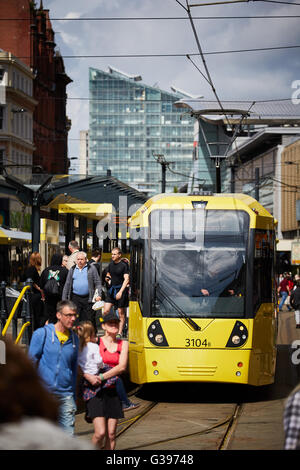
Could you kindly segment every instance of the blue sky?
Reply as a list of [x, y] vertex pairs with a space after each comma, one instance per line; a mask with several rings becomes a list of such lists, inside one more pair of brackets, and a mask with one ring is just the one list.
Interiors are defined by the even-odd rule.
[[[43, 0], [44, 8], [49, 8], [57, 46], [63, 56], [75, 56], [122, 54], [185, 54], [197, 52], [197, 45], [185, 10], [174, 0], [77, 0]], [[237, 19], [198, 19], [194, 21], [203, 52], [212, 52], [300, 45], [300, 30], [299, 25], [300, 5], [255, 1], [223, 5], [191, 7], [192, 17], [248, 17]], [[133, 58], [64, 58], [66, 72], [74, 82], [68, 86], [68, 114], [72, 121], [69, 148], [71, 157], [77, 156], [79, 148], [79, 131], [88, 128], [88, 101], [80, 98], [88, 98], [88, 68], [93, 67], [106, 70], [109, 64], [129, 74], [140, 74], [148, 85], [158, 84], [160, 88], [167, 90], [173, 85], [193, 95], [204, 95], [204, 99], [215, 99], [211, 88], [193, 64], [185, 57]], [[292, 82], [300, 79], [300, 47], [281, 50], [204, 55], [207, 65], [218, 94], [221, 100], [260, 100], [290, 98], [292, 94]], [[92, 21], [61, 21], [54, 18], [106, 18], [122, 17], [184, 17], [186, 20]], [[193, 61], [204, 71], [200, 57], [193, 57]], [[266, 18], [266, 16], [290, 16], [290, 18]], [[200, 0], [190, 0], [190, 4], [200, 3]], [[181, 0], [182, 4], [186, 5], [186, 0]], [[252, 18], [260, 15], [264, 18]]]

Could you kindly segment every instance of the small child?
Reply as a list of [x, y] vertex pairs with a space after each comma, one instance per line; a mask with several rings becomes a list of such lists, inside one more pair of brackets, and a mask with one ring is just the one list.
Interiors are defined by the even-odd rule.
[[[79, 349], [78, 362], [83, 374], [83, 379], [81, 384], [82, 390], [82, 395], [85, 402], [94, 397], [101, 388], [101, 384], [97, 382], [97, 376], [103, 366], [103, 361], [100, 353], [94, 326], [90, 321], [84, 321], [79, 324], [77, 331], [79, 338]], [[88, 423], [92, 422], [86, 410], [85, 419]], [[85, 379], [85, 374], [90, 374], [90, 380]]]
[[77, 328], [79, 339], [79, 353], [78, 362], [83, 374], [87, 374], [98, 375], [100, 370], [103, 366], [103, 361], [100, 352], [95, 331], [93, 324], [89, 321], [81, 322]]

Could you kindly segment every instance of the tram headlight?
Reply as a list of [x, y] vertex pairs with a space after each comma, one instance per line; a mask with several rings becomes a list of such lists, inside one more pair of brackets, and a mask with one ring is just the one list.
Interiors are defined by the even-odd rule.
[[233, 344], [237, 345], [241, 342], [241, 338], [239, 336], [235, 335], [232, 337], [232, 340]]
[[226, 346], [228, 348], [232, 348], [239, 347], [243, 346], [246, 342], [248, 338], [248, 331], [245, 325], [245, 324], [240, 321], [236, 321], [234, 326], [227, 343]]
[[159, 320], [155, 320], [149, 325], [147, 333], [149, 341], [154, 345], [157, 346], [169, 346], [161, 325]]
[[155, 339], [156, 343], [160, 344], [163, 343], [164, 340], [163, 335], [159, 334], [157, 335], [156, 335], [154, 339]]

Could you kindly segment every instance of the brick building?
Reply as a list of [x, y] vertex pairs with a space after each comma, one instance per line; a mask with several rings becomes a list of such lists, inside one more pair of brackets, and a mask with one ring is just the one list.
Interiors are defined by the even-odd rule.
[[67, 145], [67, 140], [70, 122], [66, 114], [66, 87], [72, 81], [66, 74], [63, 60], [60, 54], [55, 48], [55, 36], [49, 16], [49, 10], [44, 10], [42, 0], [38, 8], [33, 0], [0, 0], [0, 17], [1, 21], [0, 36], [0, 48], [11, 53], [31, 69], [33, 73], [33, 98], [38, 102], [33, 115], [33, 139], [35, 148], [33, 154], [33, 167], [38, 167], [41, 172], [52, 174], [63, 174], [68, 172]]

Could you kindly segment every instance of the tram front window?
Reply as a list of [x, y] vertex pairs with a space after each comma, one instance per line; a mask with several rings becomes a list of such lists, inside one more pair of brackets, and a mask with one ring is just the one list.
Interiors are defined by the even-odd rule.
[[[165, 211], [157, 211], [151, 215], [152, 229], [155, 222], [155, 229], [151, 231], [151, 284], [152, 316], [174, 317], [178, 315], [178, 311], [193, 317], [242, 317], [244, 313], [244, 304], [246, 261], [246, 251], [249, 223], [247, 214], [241, 211], [199, 210], [190, 211], [184, 214], [184, 232], [179, 237], [180, 218], [183, 224], [183, 216], [182, 211], [170, 211], [164, 225]], [[166, 225], [171, 237], [167, 237]]]

